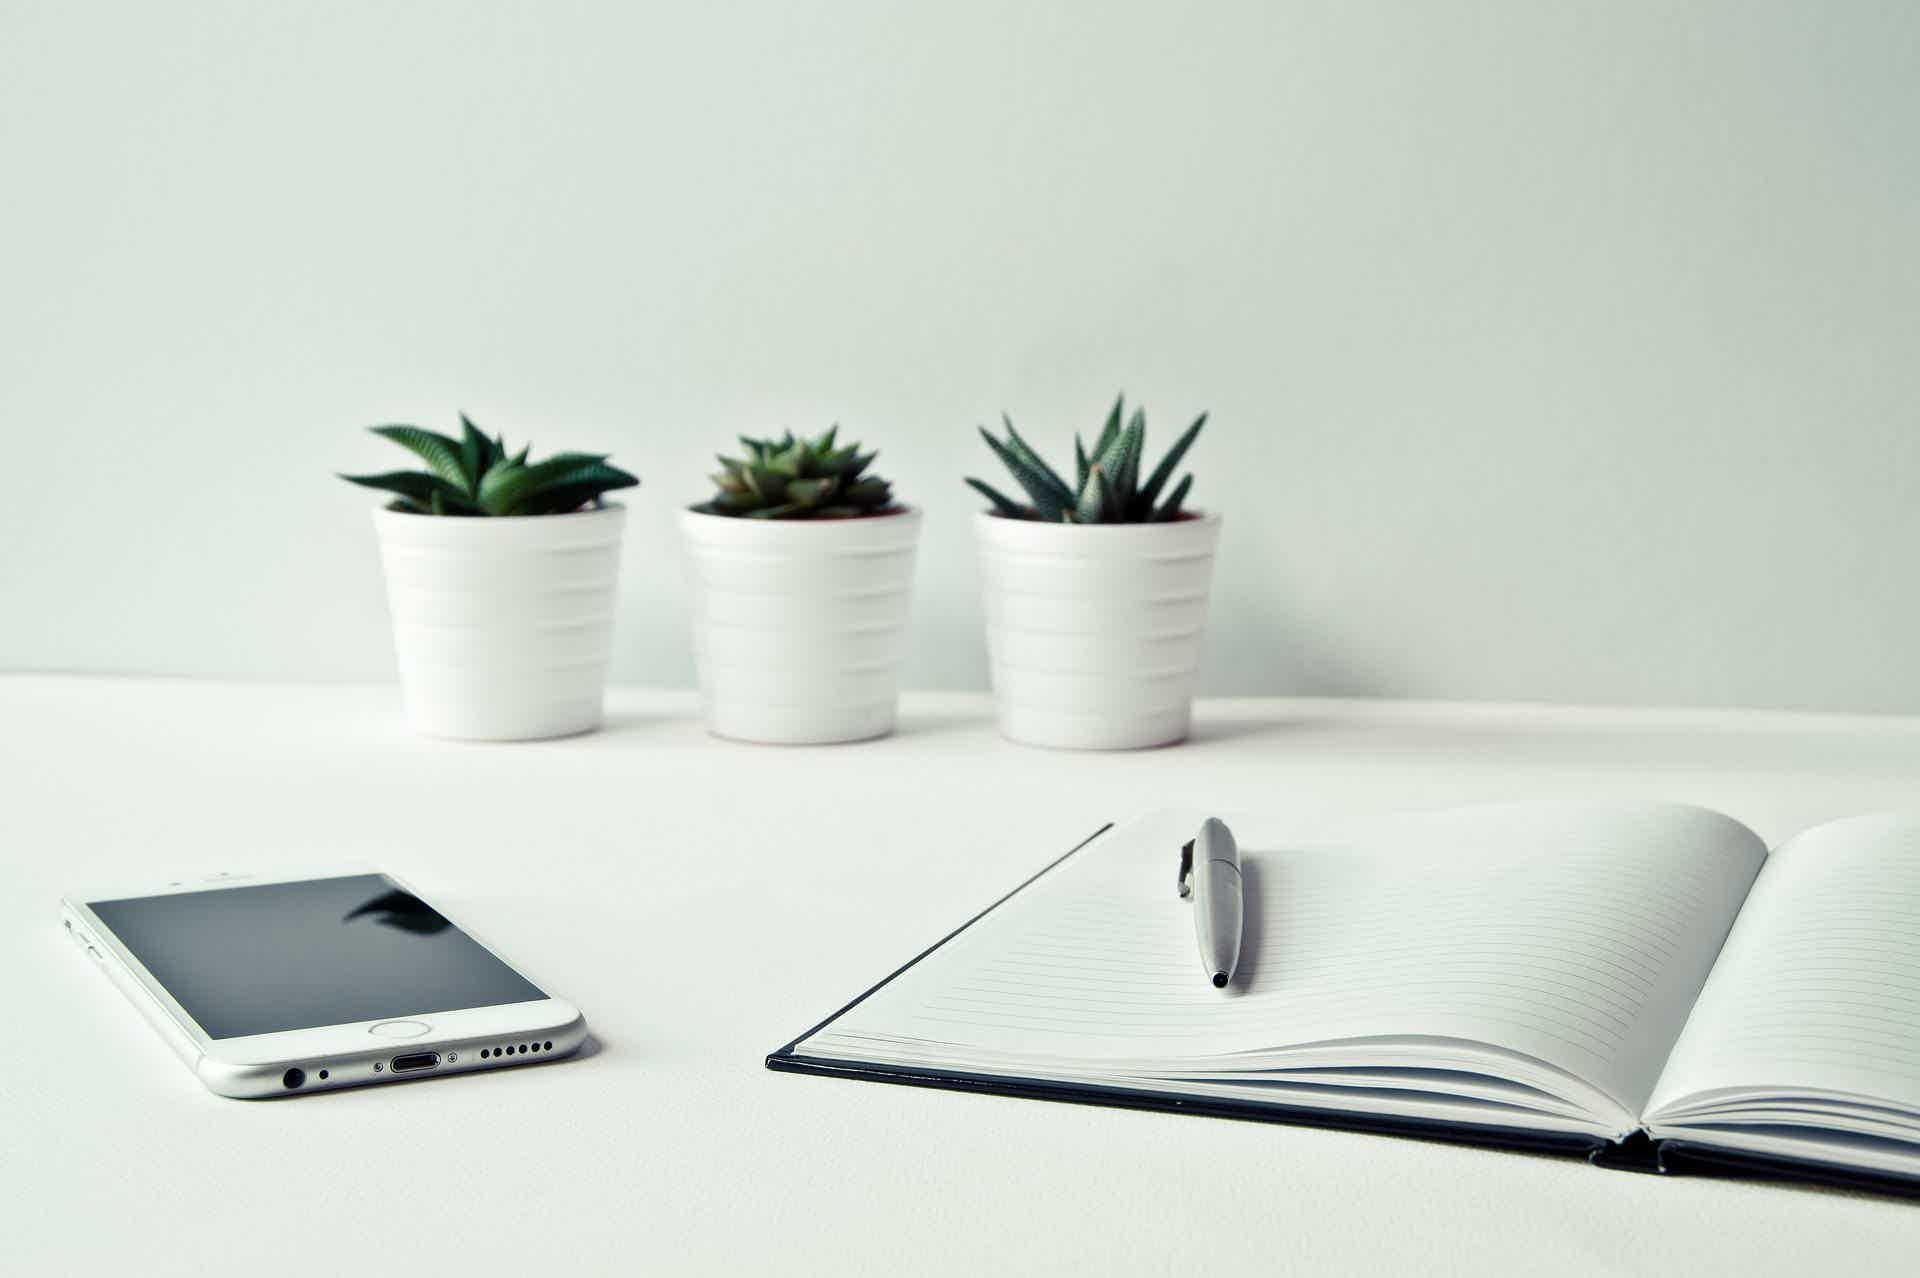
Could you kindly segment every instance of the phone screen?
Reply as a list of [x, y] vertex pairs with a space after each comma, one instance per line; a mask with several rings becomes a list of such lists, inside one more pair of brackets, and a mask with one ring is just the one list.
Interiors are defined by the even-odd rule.
[[227, 1038], [538, 1000], [548, 996], [414, 895], [383, 875], [371, 874], [89, 902], [92, 910], [212, 1039]]

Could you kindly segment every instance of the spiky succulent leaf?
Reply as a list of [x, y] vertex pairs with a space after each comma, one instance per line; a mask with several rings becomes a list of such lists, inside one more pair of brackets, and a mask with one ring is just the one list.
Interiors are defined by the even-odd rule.
[[639, 479], [607, 462], [602, 454], [562, 453], [539, 463], [528, 464], [529, 447], [510, 457], [502, 436], [488, 437], [461, 414], [462, 437], [458, 440], [412, 426], [372, 427], [374, 433], [398, 443], [427, 463], [427, 471], [401, 471], [362, 476], [341, 476], [351, 482], [395, 494], [391, 508], [411, 513], [450, 516], [510, 516], [566, 513], [596, 502], [608, 491], [636, 486]]
[[1165, 504], [1155, 507], [1158, 495], [1199, 434], [1208, 417], [1203, 413], [1182, 435], [1143, 482], [1147, 423], [1144, 411], [1136, 407], [1128, 417], [1123, 396], [1117, 398], [1090, 450], [1077, 434], [1074, 438], [1075, 487], [1069, 491], [1062, 480], [1008, 423], [1004, 442], [982, 428], [980, 434], [1029, 498], [1030, 504], [1019, 503], [992, 486], [970, 476], [966, 482], [991, 502], [995, 513], [1004, 517], [1054, 522], [1103, 523], [1140, 523], [1178, 518], [1193, 477], [1188, 474]]
[[439, 433], [408, 425], [384, 425], [371, 428], [373, 433], [401, 445], [425, 462], [430, 472], [462, 492], [471, 492], [471, 482], [462, 462], [462, 449], [459, 443]]
[[523, 500], [537, 490], [555, 482], [581, 465], [605, 461], [604, 456], [562, 452], [542, 462], [528, 465], [520, 455], [489, 470], [482, 478], [476, 498], [491, 515], [513, 514]]
[[404, 503], [424, 511], [430, 508], [435, 497], [440, 497], [446, 508], [457, 513], [477, 514], [482, 512], [460, 490], [435, 474], [417, 471], [396, 471], [367, 475], [340, 475], [342, 479], [360, 486], [396, 494]]
[[[1122, 430], [1111, 437], [1104, 449], [1094, 455], [1091, 460], [1092, 472], [1104, 476], [1109, 492], [1114, 489], [1116, 481], [1123, 474], [1128, 447], [1128, 431]], [[1079, 495], [1084, 502], [1093, 483], [1090, 473], [1090, 482]], [[1104, 522], [1104, 520], [1089, 519], [1084, 522]]]
[[1094, 524], [1108, 522], [1108, 514], [1112, 506], [1112, 494], [1103, 465], [1096, 461], [1091, 470], [1089, 480], [1079, 497], [1073, 512], [1075, 522]]
[[845, 482], [851, 482], [859, 477], [877, 457], [877, 452], [860, 454], [856, 445], [829, 456], [822, 464], [823, 471], [836, 474]]
[[891, 483], [875, 476], [870, 476], [851, 484], [840, 485], [837, 500], [863, 508], [872, 507], [877, 508], [886, 506], [891, 501]]
[[1136, 500], [1150, 510], [1164, 485], [1174, 472], [1182, 458], [1197, 438], [1207, 420], [1208, 414], [1203, 412], [1196, 420], [1174, 443], [1139, 490]]
[[1124, 393], [1118, 395], [1092, 450], [1091, 456], [1096, 457], [1103, 453], [1120, 431], [1124, 416]]
[[466, 479], [466, 488], [469, 493], [476, 491], [480, 478], [490, 467], [495, 459], [492, 444], [463, 413], [460, 417], [462, 428], [461, 451], [461, 463]]
[[1011, 448], [982, 428], [979, 431], [991, 449], [1028, 495], [1038, 518], [1049, 521], [1058, 519], [1061, 511], [1072, 506], [1073, 495], [1069, 493], [1063, 495], [1061, 485], [1051, 481], [1014, 452]]
[[839, 480], [831, 475], [816, 478], [794, 479], [787, 484], [787, 493], [789, 501], [804, 507], [816, 507], [839, 488]]
[[746, 467], [742, 473], [750, 494], [757, 504], [762, 507], [784, 503], [788, 477], [776, 471], [767, 462], [757, 462]]
[[1140, 456], [1143, 450], [1146, 425], [1143, 411], [1136, 409], [1132, 419], [1118, 437], [1115, 447], [1116, 457], [1108, 475], [1115, 505], [1122, 513], [1116, 516], [1115, 521], [1123, 522], [1130, 521], [1129, 510], [1137, 483]]
[[518, 515], [558, 514], [577, 509], [608, 491], [634, 486], [638, 481], [632, 476], [602, 460], [584, 463], [550, 476], [522, 496], [512, 513]]
[[1015, 518], [1031, 518], [1031, 511], [1015, 502], [985, 482], [974, 478], [968, 478], [964, 481], [988, 499], [1000, 515]]
[[778, 451], [768, 463], [770, 469], [791, 479], [804, 478], [816, 459], [803, 441], [794, 441]]
[[760, 519], [837, 519], [889, 513], [895, 508], [888, 481], [864, 473], [877, 454], [861, 452], [858, 443], [838, 445], [837, 425], [813, 440], [786, 432], [778, 439], [740, 436], [743, 457], [721, 458], [722, 472], [713, 476], [715, 495], [693, 508], [704, 513]]
[[1179, 517], [1182, 504], [1192, 485], [1193, 478], [1190, 472], [1182, 478], [1163, 505], [1152, 514], [1150, 522], [1169, 522]]
[[1003, 420], [1007, 435], [1007, 447], [1027, 465], [1035, 470], [1053, 491], [1058, 501], [1064, 505], [1073, 503], [1075, 493], [1041, 456], [1018, 433], [1009, 416], [1003, 413]]

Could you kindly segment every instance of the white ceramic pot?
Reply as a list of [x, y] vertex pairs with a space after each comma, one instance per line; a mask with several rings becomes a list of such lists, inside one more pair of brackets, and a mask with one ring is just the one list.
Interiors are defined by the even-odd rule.
[[439, 517], [382, 510], [375, 511], [406, 713], [415, 730], [431, 736], [483, 740], [535, 739], [585, 732], [601, 724], [625, 507], [612, 502], [600, 508], [563, 515], [481, 518]]
[[762, 520], [711, 515], [688, 509], [680, 513], [692, 596], [693, 641], [703, 706], [709, 730], [722, 737], [771, 744], [822, 744], [880, 737], [893, 729], [909, 617], [911, 584], [922, 513], [911, 508], [887, 515], [831, 520]]
[[1184, 739], [1190, 728], [1192, 696], [1204, 635], [1209, 588], [1221, 518], [1215, 514], [1157, 524], [1079, 525], [1017, 520], [981, 513], [977, 517], [991, 675], [1002, 733], [1019, 742], [1042, 746], [1084, 749], [1120, 749], [1163, 745]]

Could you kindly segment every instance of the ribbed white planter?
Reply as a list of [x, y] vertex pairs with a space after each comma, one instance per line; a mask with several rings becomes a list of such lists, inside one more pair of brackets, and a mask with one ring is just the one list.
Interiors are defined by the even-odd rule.
[[612, 502], [601, 508], [564, 515], [484, 518], [435, 517], [379, 509], [374, 516], [380, 542], [406, 714], [416, 731], [438, 737], [489, 740], [533, 739], [581, 733], [601, 724], [625, 507]]
[[830, 520], [761, 520], [710, 515], [687, 508], [681, 515], [691, 589], [696, 666], [708, 728], [717, 735], [755, 743], [820, 744], [872, 738], [893, 730], [909, 614], [911, 583], [922, 514], [913, 508], [889, 515]]
[[1184, 739], [1190, 728], [1193, 689], [1203, 643], [1208, 595], [1221, 518], [1216, 513], [1160, 524], [1074, 525], [1017, 520], [981, 513], [977, 518], [991, 674], [1002, 733], [1019, 742], [1042, 746], [1084, 749], [1120, 749], [1163, 745]]

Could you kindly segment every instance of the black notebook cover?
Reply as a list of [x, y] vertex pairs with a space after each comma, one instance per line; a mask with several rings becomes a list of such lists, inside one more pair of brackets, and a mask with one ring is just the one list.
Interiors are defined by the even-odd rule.
[[1583, 1157], [1597, 1166], [1656, 1174], [1711, 1174], [1761, 1180], [1787, 1180], [1920, 1198], [1920, 1182], [1893, 1175], [1716, 1150], [1685, 1140], [1652, 1141], [1642, 1132], [1616, 1143], [1588, 1136], [1264, 1104], [1124, 1088], [997, 1075], [930, 1070], [799, 1055], [798, 1045], [829, 1025], [1114, 827], [1109, 822], [839, 1009], [764, 1058], [769, 1070], [1023, 1098], [1365, 1132], [1449, 1143]]

